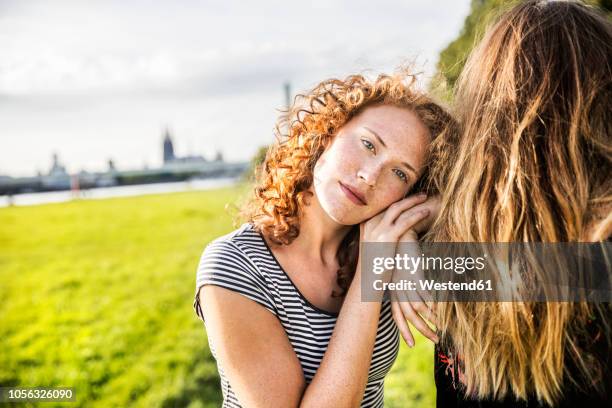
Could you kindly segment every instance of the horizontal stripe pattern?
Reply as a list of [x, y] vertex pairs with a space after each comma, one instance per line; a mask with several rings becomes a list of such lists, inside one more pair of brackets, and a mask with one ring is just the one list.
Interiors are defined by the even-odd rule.
[[[196, 277], [196, 294], [194, 302], [194, 309], [199, 318], [204, 320], [198, 296], [199, 288], [207, 284], [219, 286], [239, 293], [256, 302], [278, 317], [287, 335], [300, 362], [307, 383], [310, 383], [318, 368], [329, 343], [338, 315], [317, 308], [304, 298], [281, 267], [260, 234], [249, 224], [245, 224], [237, 230], [217, 239], [207, 246], [201, 258]], [[378, 329], [366, 387], [361, 407], [382, 407], [384, 399], [384, 379], [397, 357], [399, 342], [398, 330], [393, 321], [390, 302], [383, 302]], [[224, 400], [223, 407], [241, 407], [225, 375], [221, 366], [217, 363], [221, 381], [221, 386]], [[211, 343], [211, 353], [217, 356]]]

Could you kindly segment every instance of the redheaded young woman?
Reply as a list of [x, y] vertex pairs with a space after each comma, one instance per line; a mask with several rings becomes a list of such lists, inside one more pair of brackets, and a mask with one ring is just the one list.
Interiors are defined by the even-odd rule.
[[[430, 232], [432, 240], [442, 242], [556, 242], [605, 241], [610, 237], [612, 190], [611, 142], [612, 70], [612, 25], [591, 8], [575, 2], [557, 1], [527, 1], [510, 10], [489, 30], [471, 55], [461, 76], [456, 95], [457, 115], [462, 130], [435, 141], [432, 175], [442, 194], [441, 214]], [[611, 406], [611, 311], [609, 303], [514, 302], [498, 303], [439, 303], [436, 310], [442, 341], [436, 352], [436, 377], [439, 407], [584, 407]]]
[[[424, 172], [429, 144], [450, 118], [440, 107], [414, 89], [414, 78], [406, 75], [383, 76], [373, 81], [357, 76], [323, 82], [302, 98], [279, 128], [289, 129], [268, 152], [248, 214], [248, 223], [208, 245], [202, 257], [197, 276], [196, 311], [205, 321], [210, 347], [218, 363], [225, 406], [266, 407], [341, 407], [348, 406], [381, 407], [383, 403], [383, 383], [398, 353], [398, 330], [394, 324], [389, 302], [362, 302], [360, 288], [361, 276], [358, 258], [359, 242], [394, 242], [415, 240], [417, 232], [429, 221], [430, 205], [423, 193], [404, 198]], [[420, 318], [410, 320], [434, 341], [435, 335]]]

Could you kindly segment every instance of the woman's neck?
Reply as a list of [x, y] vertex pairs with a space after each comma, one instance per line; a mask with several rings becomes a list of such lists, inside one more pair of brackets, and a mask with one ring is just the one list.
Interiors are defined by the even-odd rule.
[[334, 264], [336, 261], [336, 254], [343, 239], [352, 226], [341, 225], [329, 217], [321, 207], [315, 195], [309, 201], [309, 205], [305, 205], [300, 212], [300, 232], [297, 238], [294, 239], [290, 245], [292, 249], [308, 256], [308, 258], [325, 266]]

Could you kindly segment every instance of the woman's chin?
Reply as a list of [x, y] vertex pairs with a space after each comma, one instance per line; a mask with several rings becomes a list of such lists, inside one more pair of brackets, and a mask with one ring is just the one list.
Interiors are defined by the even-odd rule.
[[327, 216], [335, 222], [340, 225], [346, 226], [350, 226], [358, 224], [366, 220], [362, 214], [358, 214], [354, 211], [349, 211], [343, 208], [328, 208], [322, 207]]
[[352, 203], [345, 197], [337, 191], [331, 191], [323, 189], [319, 192], [315, 187], [314, 196], [323, 212], [333, 221], [338, 224], [344, 226], [350, 226], [358, 224], [366, 220], [367, 218], [364, 213], [367, 207], [359, 206]]

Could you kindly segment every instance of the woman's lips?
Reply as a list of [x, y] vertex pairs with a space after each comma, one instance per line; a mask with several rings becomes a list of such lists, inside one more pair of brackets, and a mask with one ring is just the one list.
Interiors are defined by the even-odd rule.
[[349, 187], [346, 186], [340, 182], [339, 183], [341, 189], [350, 201], [357, 205], [364, 206], [366, 205], [365, 199], [362, 199], [360, 194]]

